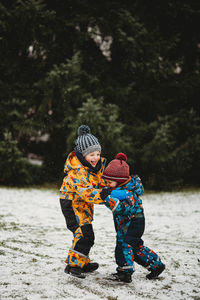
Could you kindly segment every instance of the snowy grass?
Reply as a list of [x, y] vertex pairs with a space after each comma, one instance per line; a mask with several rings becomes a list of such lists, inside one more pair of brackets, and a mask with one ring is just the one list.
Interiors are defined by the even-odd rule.
[[95, 212], [94, 228], [96, 240], [90, 256], [93, 260], [99, 262], [100, 266], [98, 270], [88, 276], [84, 280], [71, 277], [63, 272], [65, 266], [64, 261], [71, 243], [72, 236], [65, 226], [65, 222], [60, 209], [58, 194], [54, 191], [31, 189], [14, 189], [0, 188], [0, 195], [1, 210], [0, 215], [0, 233], [1, 237], [0, 246], [0, 299], [15, 299], [26, 300], [49, 299], [81, 299], [90, 300], [101, 299], [114, 300], [118, 299], [135, 300], [143, 299], [200, 300], [200, 233], [200, 191], [169, 193], [151, 193], [143, 196], [146, 219], [146, 229], [143, 238], [147, 246], [158, 253], [166, 265], [166, 269], [158, 280], [150, 281], [146, 280], [145, 276], [148, 271], [135, 264], [136, 271], [133, 276], [133, 282], [129, 284], [117, 283], [106, 280], [105, 277], [110, 273], [115, 272], [114, 250], [115, 246], [115, 234], [111, 212], [106, 207], [95, 205]]

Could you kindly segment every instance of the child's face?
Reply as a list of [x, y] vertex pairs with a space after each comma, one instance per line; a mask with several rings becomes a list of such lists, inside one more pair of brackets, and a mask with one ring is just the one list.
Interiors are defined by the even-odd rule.
[[85, 160], [90, 163], [93, 167], [95, 167], [100, 159], [100, 153], [99, 151], [95, 151], [90, 153], [85, 156]]
[[115, 188], [117, 186], [117, 182], [115, 181], [105, 179], [105, 182], [107, 186], [111, 188]]

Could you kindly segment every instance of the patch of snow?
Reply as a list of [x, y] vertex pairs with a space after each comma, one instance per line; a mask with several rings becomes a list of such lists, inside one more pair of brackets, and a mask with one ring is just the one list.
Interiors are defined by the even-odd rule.
[[115, 232], [111, 212], [104, 206], [96, 205], [94, 222], [95, 244], [91, 250], [90, 256], [93, 261], [97, 261], [100, 265], [99, 269], [92, 274], [88, 274], [86, 279], [77, 279], [64, 273], [65, 259], [71, 245], [72, 235], [66, 228], [65, 221], [60, 208], [58, 193], [52, 191], [32, 189], [14, 189], [0, 188], [1, 205], [0, 220], [1, 241], [0, 246], [0, 256], [1, 260], [0, 271], [0, 300], [11, 299], [29, 300], [46, 299], [79, 299], [86, 300], [107, 299], [111, 300], [118, 299], [134, 300], [147, 299], [171, 299], [182, 300], [199, 299], [200, 293], [199, 281], [200, 249], [199, 221], [200, 217], [200, 192], [159, 193], [143, 195], [146, 220], [146, 229], [143, 237], [145, 245], [157, 252], [166, 265], [166, 269], [157, 280], [151, 281], [146, 280], [145, 275], [149, 272], [136, 264], [132, 283], [128, 284], [110, 282], [104, 278], [114, 272], [116, 267], [114, 258], [115, 240]]

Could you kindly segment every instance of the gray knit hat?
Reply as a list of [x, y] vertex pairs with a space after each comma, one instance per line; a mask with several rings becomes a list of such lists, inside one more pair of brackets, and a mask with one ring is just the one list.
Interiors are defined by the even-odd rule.
[[97, 138], [93, 135], [91, 133], [89, 126], [85, 125], [81, 125], [78, 129], [78, 137], [75, 142], [76, 146], [76, 148], [84, 157], [88, 154], [95, 151], [100, 151], [101, 153], [101, 147], [99, 143]]

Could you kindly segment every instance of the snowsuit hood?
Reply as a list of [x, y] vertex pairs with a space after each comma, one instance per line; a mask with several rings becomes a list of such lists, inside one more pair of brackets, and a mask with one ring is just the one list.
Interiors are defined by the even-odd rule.
[[64, 173], [67, 174], [67, 172], [68, 172], [73, 169], [77, 169], [83, 167], [83, 166], [80, 162], [75, 154], [74, 150], [73, 152], [70, 153], [67, 158], [64, 166]]

